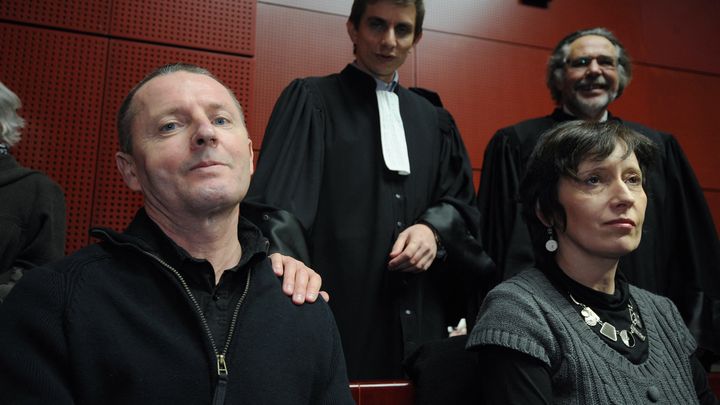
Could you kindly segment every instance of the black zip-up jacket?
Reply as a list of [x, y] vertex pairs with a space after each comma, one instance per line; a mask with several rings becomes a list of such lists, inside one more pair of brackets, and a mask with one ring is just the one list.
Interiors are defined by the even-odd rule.
[[[213, 339], [206, 319], [182, 272], [174, 267], [179, 261], [157, 242], [164, 237], [141, 209], [125, 234], [103, 229], [93, 230], [93, 235], [103, 240], [53, 264], [28, 271], [0, 309], [0, 403], [105, 404], [352, 404], [340, 340], [332, 314], [324, 300], [296, 307], [282, 291], [280, 280], [275, 276], [263, 249], [245, 249], [237, 271], [247, 273], [234, 293], [242, 295], [233, 301], [233, 322], [221, 343]], [[241, 218], [240, 241], [256, 238], [255, 246], [267, 246], [258, 230]]]

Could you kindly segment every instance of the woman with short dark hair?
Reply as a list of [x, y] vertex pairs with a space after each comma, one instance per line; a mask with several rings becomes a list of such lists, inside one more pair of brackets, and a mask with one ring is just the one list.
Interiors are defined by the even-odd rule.
[[618, 268], [619, 259], [635, 250], [640, 242], [647, 200], [644, 188], [645, 177], [656, 153], [654, 144], [646, 138], [617, 122], [570, 121], [559, 125], [545, 133], [532, 154], [526, 175], [520, 188], [526, 221], [533, 236], [537, 265], [500, 284], [489, 293], [480, 311], [477, 324], [468, 339], [468, 347], [479, 352], [481, 364], [493, 372], [485, 374], [481, 382], [485, 404], [512, 403], [632, 404], [652, 402], [671, 404], [716, 403], [716, 399], [708, 387], [706, 373], [694, 355], [697, 345], [673, 303], [668, 299], [630, 285]]

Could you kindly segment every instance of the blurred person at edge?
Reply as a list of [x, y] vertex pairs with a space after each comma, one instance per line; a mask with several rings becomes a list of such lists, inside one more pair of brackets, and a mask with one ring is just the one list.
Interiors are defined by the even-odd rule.
[[20, 279], [26, 270], [60, 258], [64, 256], [66, 226], [64, 193], [59, 185], [43, 173], [23, 167], [17, 161], [9, 150], [21, 140], [21, 130], [24, 126], [24, 121], [16, 112], [21, 106], [20, 98], [0, 82], [0, 304]]

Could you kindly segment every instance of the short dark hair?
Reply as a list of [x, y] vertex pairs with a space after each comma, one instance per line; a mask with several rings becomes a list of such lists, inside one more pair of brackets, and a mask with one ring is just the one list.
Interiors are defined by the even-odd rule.
[[117, 115], [117, 128], [120, 151], [130, 154], [132, 153], [132, 135], [131, 130], [133, 120], [136, 112], [133, 108], [133, 100], [136, 93], [148, 82], [157, 77], [177, 72], [185, 72], [207, 76], [213, 79], [225, 87], [239, 110], [241, 119], [243, 119], [242, 108], [237, 98], [231, 89], [209, 71], [207, 69], [188, 63], [172, 63], [160, 67], [154, 70], [147, 75], [137, 84], [133, 87], [123, 101]]
[[[531, 154], [525, 175], [520, 186], [520, 198], [523, 208], [523, 216], [533, 235], [545, 234], [543, 225], [537, 217], [536, 207], [546, 220], [556, 220], [555, 225], [564, 228], [566, 224], [566, 213], [558, 198], [558, 184], [562, 177], [576, 178], [579, 165], [586, 159], [603, 160], [613, 153], [618, 142], [626, 147], [624, 158], [634, 153], [637, 158], [645, 182], [648, 171], [655, 162], [657, 151], [656, 145], [646, 137], [631, 129], [616, 120], [601, 122], [575, 120], [562, 123], [550, 129], [543, 134]], [[537, 247], [539, 241], [533, 244]]]
[[617, 53], [618, 61], [617, 67], [619, 82], [617, 97], [621, 96], [625, 88], [630, 83], [632, 76], [632, 63], [628, 52], [619, 40], [612, 32], [605, 28], [601, 27], [584, 29], [573, 32], [562, 39], [556, 46], [548, 61], [546, 75], [546, 84], [551, 94], [552, 99], [559, 104], [561, 101], [562, 92], [557, 88], [557, 84], [563, 80], [565, 75], [565, 65], [569, 52], [570, 45], [576, 40], [585, 36], [600, 36], [605, 38], [614, 45]]
[[349, 19], [356, 29], [359, 28], [363, 15], [364, 15], [368, 5], [377, 3], [381, 1], [391, 1], [397, 5], [404, 6], [415, 5], [416, 13], [414, 32], [415, 40], [422, 33], [422, 29], [425, 13], [424, 0], [354, 0], [349, 18]]

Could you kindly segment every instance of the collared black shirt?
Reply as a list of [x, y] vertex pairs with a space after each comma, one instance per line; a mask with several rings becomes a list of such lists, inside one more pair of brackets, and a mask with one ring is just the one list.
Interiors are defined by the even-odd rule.
[[192, 294], [197, 301], [206, 319], [218, 352], [222, 352], [225, 345], [232, 319], [238, 303], [245, 290], [250, 269], [266, 258], [268, 249], [269, 243], [252, 223], [241, 217], [238, 226], [238, 239], [242, 248], [242, 254], [240, 260], [235, 266], [224, 270], [219, 282], [215, 284], [215, 273], [211, 263], [204, 259], [195, 258], [171, 239], [145, 214], [146, 218], [151, 224], [156, 247], [162, 258], [178, 271], [187, 284]]

